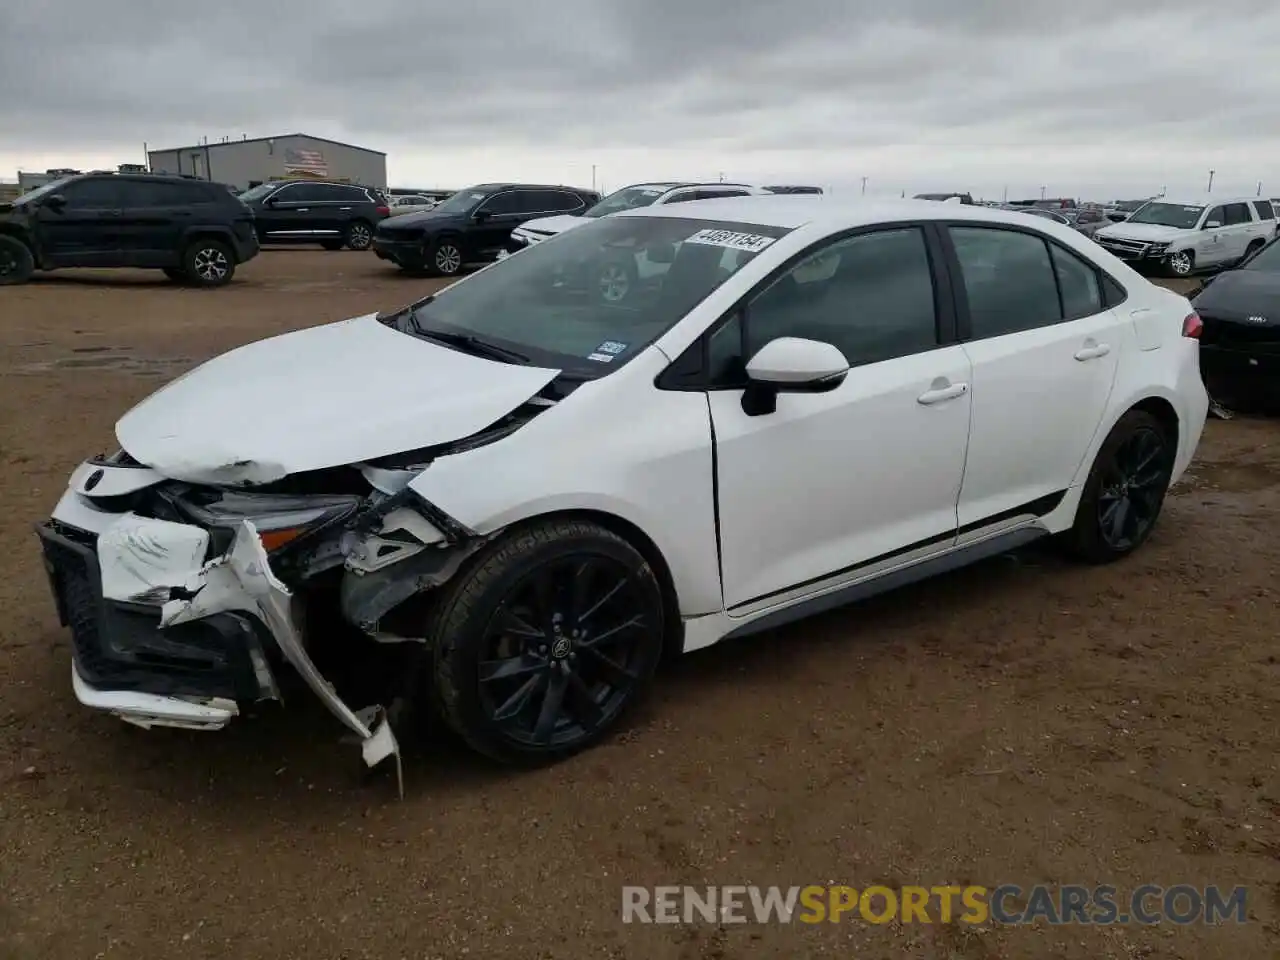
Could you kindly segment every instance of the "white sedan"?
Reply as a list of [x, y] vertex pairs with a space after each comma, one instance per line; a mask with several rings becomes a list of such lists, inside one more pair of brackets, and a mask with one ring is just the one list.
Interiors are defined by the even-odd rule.
[[[431, 702], [471, 746], [503, 762], [541, 762], [580, 750], [613, 728], [649, 687], [661, 657], [766, 629], [1052, 535], [1084, 562], [1113, 562], [1141, 546], [1157, 521], [1167, 489], [1193, 458], [1208, 408], [1198, 366], [1199, 321], [1186, 299], [1156, 286], [1069, 228], [1000, 210], [920, 201], [854, 202], [779, 195], [636, 209], [578, 227], [406, 307], [256, 341], [205, 363], [145, 400], [118, 421], [119, 453], [82, 464], [40, 535], [60, 614], [73, 633], [73, 686], [80, 701], [138, 724], [220, 728], [253, 701], [278, 698], [283, 675], [296, 673], [363, 742], [367, 763], [397, 754], [393, 704]], [[392, 654], [405, 659], [372, 705], [354, 710], [345, 669], [325, 677], [315, 655], [319, 639], [362, 663]], [[665, 267], [617, 298], [596, 284], [602, 264], [640, 258]]]

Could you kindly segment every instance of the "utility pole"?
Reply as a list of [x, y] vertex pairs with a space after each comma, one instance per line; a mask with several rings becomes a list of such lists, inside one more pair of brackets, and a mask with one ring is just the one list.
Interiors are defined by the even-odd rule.
[[1002, 203], [1007, 203], [1008, 194], [1008, 190], [1007, 185], [1003, 187], [1002, 198]]
[[1259, 181], [1257, 185], [1257, 191], [1256, 196], [1261, 197], [1262, 195], [1262, 181]]
[[866, 192], [866, 186], [868, 179], [865, 175], [861, 179], [861, 192], [864, 196]]
[[596, 183], [597, 165], [593, 163], [592, 168], [592, 190], [595, 191], [596, 189]]
[[1047, 186], [1041, 186], [1040, 191], [1040, 200], [1044, 200], [1046, 197]]
[[724, 181], [724, 173], [720, 172], [718, 176], [719, 178], [719, 182], [723, 183]]
[[1206, 193], [1211, 193], [1214, 176], [1216, 171], [1212, 169], [1209, 171], [1209, 175], [1207, 189]]

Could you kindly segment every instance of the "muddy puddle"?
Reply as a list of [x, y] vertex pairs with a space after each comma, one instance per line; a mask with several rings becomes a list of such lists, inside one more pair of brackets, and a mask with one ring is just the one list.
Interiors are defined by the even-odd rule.
[[33, 375], [55, 373], [60, 371], [93, 370], [144, 377], [173, 377], [189, 369], [196, 362], [190, 357], [150, 357], [137, 354], [124, 346], [95, 345], [73, 348], [70, 355], [20, 364], [13, 368], [12, 372], [21, 375]]

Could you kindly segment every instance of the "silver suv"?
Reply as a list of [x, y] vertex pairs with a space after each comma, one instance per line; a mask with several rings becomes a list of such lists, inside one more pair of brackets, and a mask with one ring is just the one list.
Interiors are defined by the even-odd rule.
[[1147, 202], [1124, 221], [1097, 231], [1092, 238], [1112, 254], [1135, 265], [1156, 269], [1176, 277], [1186, 277], [1199, 270], [1227, 267], [1236, 264], [1260, 248], [1277, 233], [1277, 221], [1270, 200], [1258, 198], [1230, 198], [1180, 202], [1162, 198]]

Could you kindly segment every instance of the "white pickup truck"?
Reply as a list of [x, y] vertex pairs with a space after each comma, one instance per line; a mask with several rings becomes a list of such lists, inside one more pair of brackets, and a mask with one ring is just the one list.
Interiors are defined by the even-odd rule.
[[1099, 230], [1093, 236], [1094, 241], [1116, 256], [1137, 266], [1153, 268], [1177, 277], [1186, 277], [1197, 271], [1231, 266], [1250, 255], [1277, 234], [1277, 221], [1270, 200], [1259, 198], [1215, 198], [1181, 202], [1163, 198], [1150, 200], [1122, 222]]

